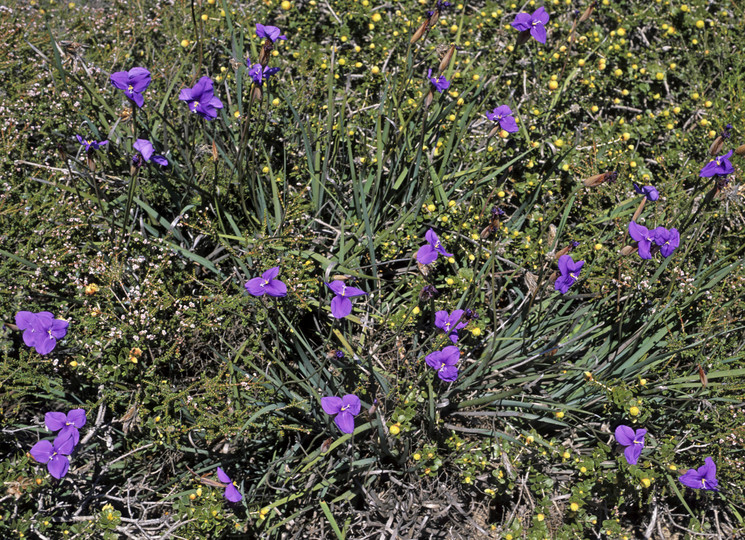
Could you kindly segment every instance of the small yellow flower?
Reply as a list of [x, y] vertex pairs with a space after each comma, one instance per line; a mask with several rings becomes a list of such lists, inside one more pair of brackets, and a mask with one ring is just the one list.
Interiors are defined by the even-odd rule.
[[69, 362], [69, 365], [74, 368], [75, 366], [76, 368], [78, 364], [77, 361], [74, 360]]
[[281, 2], [281, 8], [286, 11], [288, 11], [292, 8], [292, 4], [287, 0], [285, 0]]
[[636, 417], [637, 416], [639, 416], [640, 412], [641, 412], [639, 408], [635, 406], [632, 406], [629, 410], [629, 414]]
[[400, 432], [400, 424], [396, 423], [398, 424], [391, 425], [389, 429], [391, 434], [395, 436], [396, 434], [397, 436]]
[[415, 461], [417, 461], [421, 460], [421, 456], [422, 457], [420, 453], [416, 453], [412, 456]]
[[194, 500], [196, 499], [196, 494], [193, 493], [189, 495], [189, 499], [193, 501]]
[[240, 112], [235, 110], [234, 115], [235, 118], [239, 118], [240, 116]]
[[651, 480], [650, 479], [645, 477], [641, 479], [641, 482], [645, 488], [649, 488], [651, 484]]
[[481, 335], [481, 329], [477, 327], [471, 329], [471, 332], [474, 337], [477, 337]]
[[431, 203], [427, 205], [427, 210], [430, 212], [435, 212], [436, 210], [436, 206], [433, 204]]
[[639, 384], [643, 386], [646, 385], [647, 381], [646, 379], [642, 378], [639, 380]]
[[544, 521], [545, 517], [544, 514], [540, 513], [536, 516], [537, 521], [541, 522]]
[[563, 458], [565, 459], [569, 459], [571, 456], [570, 452], [566, 451], [564, 451], [562, 455]]
[[677, 470], [677, 466], [675, 464], [671, 464], [667, 467], [672, 471], [676, 471]]
[[555, 413], [556, 418], [558, 419], [562, 419], [565, 415], [566, 414], [562, 411], [559, 411]]
[[451, 278], [447, 278], [446, 281], [447, 285], [452, 286], [454, 284], [454, 280]]
[[497, 195], [499, 198], [503, 198], [507, 195], [506, 194], [503, 190], [500, 190], [497, 194]]
[[412, 311], [412, 312], [414, 315], [418, 315], [420, 312], [421, 311], [419, 307], [417, 305]]
[[203, 21], [207, 21], [208, 19], [208, 15], [206, 14], [202, 14], [201, 16], [201, 20]]
[[527, 436], [525, 440], [526, 440], [526, 444], [531, 444], [535, 441], [534, 436], [530, 435], [528, 436]]
[[378, 22], [380, 21], [382, 17], [381, 17], [380, 13], [376, 13], [372, 15], [372, 18], [373, 22]]
[[556, 90], [558, 87], [558, 82], [554, 80], [550, 80], [548, 86], [550, 90]]
[[594, 244], [594, 248], [597, 252], [598, 251], [603, 249], [603, 245], [601, 243], [598, 243]]
[[275, 107], [280, 105], [280, 101], [279, 98], [274, 98], [272, 101], [272, 105], [275, 106]]
[[570, 505], [570, 510], [573, 512], [577, 512], [579, 508], [579, 506], [576, 502], [572, 502]]
[[93, 283], [90, 284], [85, 286], [85, 287], [84, 291], [86, 295], [93, 295], [100, 290], [97, 284]]
[[587, 472], [587, 468], [583, 466], [581, 467], [580, 468], [580, 472], [584, 474], [585, 473]]
[[701, 29], [704, 28], [705, 24], [703, 20], [697, 20], [695, 24], [697, 28]]
[[180, 45], [184, 48], [188, 47], [190, 43], [189, 40], [185, 39], [183, 39], [180, 43]]

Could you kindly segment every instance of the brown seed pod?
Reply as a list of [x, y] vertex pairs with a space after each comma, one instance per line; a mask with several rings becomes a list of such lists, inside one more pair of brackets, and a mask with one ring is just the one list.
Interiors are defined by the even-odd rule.
[[714, 141], [711, 145], [708, 152], [710, 156], [718, 156], [723, 148], [725, 139], [722, 135], [719, 135]]
[[423, 22], [414, 33], [411, 38], [410, 43], [413, 44], [415, 43], [425, 35], [428, 29], [429, 23], [429, 17], [423, 21]]
[[581, 23], [587, 20], [592, 14], [594, 10], [597, 5], [597, 1], [593, 1], [586, 9], [583, 13], [579, 19], [579, 23]]
[[591, 176], [587, 178], [582, 181], [585, 187], [594, 187], [599, 185], [605, 182], [613, 182], [617, 178], [617, 174], [615, 171], [611, 171]]
[[441, 75], [447, 68], [454, 54], [455, 50], [455, 45], [451, 45], [451, 46], [442, 58], [438, 68]]
[[739, 156], [745, 156], [745, 144], [742, 145], [735, 149], [734, 153]]
[[627, 256], [633, 253], [637, 250], [637, 247], [628, 245], [624, 247], [623, 247], [620, 252], [622, 256]]

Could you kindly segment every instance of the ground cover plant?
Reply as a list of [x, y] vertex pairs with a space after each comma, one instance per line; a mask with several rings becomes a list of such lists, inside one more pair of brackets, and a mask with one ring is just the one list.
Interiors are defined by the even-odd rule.
[[0, 122], [0, 313], [1, 534], [8, 538], [737, 538], [745, 536], [745, 460], [743, 254], [745, 139], [743, 122], [742, 7], [735, 3], [697, 1], [389, 3], [372, 0], [92, 2], [29, 1], [0, 5]]

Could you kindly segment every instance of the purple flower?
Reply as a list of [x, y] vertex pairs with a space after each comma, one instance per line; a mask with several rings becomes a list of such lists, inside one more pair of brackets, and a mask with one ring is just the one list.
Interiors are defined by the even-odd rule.
[[222, 109], [223, 105], [220, 99], [214, 95], [214, 89], [212, 80], [208, 77], [204, 76], [199, 79], [193, 88], [185, 88], [180, 91], [179, 99], [187, 103], [192, 113], [196, 113], [208, 121], [214, 120], [217, 115], [216, 109]]
[[529, 31], [532, 37], [542, 44], [546, 44], [546, 30], [544, 25], [549, 22], [549, 16], [543, 7], [540, 7], [531, 14], [525, 13], [520, 13], [516, 15], [514, 21], [510, 24], [520, 32]]
[[348, 298], [361, 295], [366, 295], [367, 293], [357, 288], [345, 285], [343, 281], [335, 280], [326, 284], [336, 295], [330, 304], [332, 315], [338, 319], [343, 318], [349, 315], [352, 310], [352, 301]]
[[141, 158], [146, 162], [152, 161], [162, 166], [167, 166], [168, 162], [165, 157], [158, 155], [154, 155], [154, 148], [152, 144], [149, 140], [141, 139], [137, 139], [133, 146], [133, 148], [139, 152], [141, 156], [133, 156], [133, 161], [137, 166], [141, 165]]
[[634, 431], [631, 427], [624, 425], [619, 425], [615, 431], [615, 437], [618, 443], [625, 447], [624, 454], [628, 464], [632, 465], [636, 465], [644, 447], [644, 437], [647, 432], [646, 428]]
[[437, 235], [433, 229], [429, 229], [425, 235], [425, 238], [428, 243], [421, 247], [417, 252], [416, 257], [418, 262], [425, 265], [434, 262], [440, 254], [447, 257], [452, 257], [453, 255], [446, 252], [444, 248], [441, 244]]
[[256, 32], [257, 36], [263, 38], [271, 40], [274, 43], [278, 39], [285, 40], [287, 39], [285, 35], [280, 35], [280, 30], [278, 27], [272, 26], [267, 25], [267, 26], [257, 23], [256, 26]]
[[489, 120], [499, 123], [501, 129], [509, 133], [516, 133], [519, 129], [515, 120], [512, 116], [513, 113], [508, 105], [502, 105], [495, 108], [491, 113], [487, 112], [486, 115]]
[[73, 441], [73, 445], [77, 445], [80, 437], [79, 433], [79, 429], [85, 425], [87, 420], [85, 410], [83, 409], [75, 409], [70, 411], [66, 414], [61, 412], [49, 412], [45, 414], [45, 424], [50, 431], [56, 431], [61, 430], [58, 436], [63, 437], [71, 433]]
[[635, 222], [631, 220], [628, 230], [632, 239], [638, 242], [638, 250], [640, 258], [645, 259], [651, 259], [651, 246], [654, 239], [653, 233], [643, 226], [639, 225]]
[[458, 375], [458, 371], [455, 365], [459, 360], [460, 356], [460, 350], [454, 346], [447, 346], [440, 351], [436, 351], [426, 356], [425, 361], [429, 366], [436, 370], [439, 378], [444, 381], [451, 382], [457, 380]]
[[729, 159], [733, 153], [732, 149], [726, 154], [718, 157], [711, 161], [700, 170], [700, 177], [725, 176], [734, 172], [734, 168]]
[[435, 12], [436, 11], [441, 13], [444, 9], [452, 5], [451, 4], [451, 3], [447, 1], [437, 0], [435, 10], [429, 11], [427, 11], [427, 18], [430, 18]]
[[450, 339], [453, 343], [457, 343], [458, 337], [457, 331], [467, 326], [467, 323], [463, 323], [457, 324], [465, 312], [462, 310], [454, 310], [449, 316], [446, 310], [435, 312], [435, 326], [443, 331]]
[[60, 479], [66, 475], [69, 469], [69, 460], [66, 456], [70, 455], [74, 449], [74, 444], [72, 434], [67, 433], [58, 435], [54, 440], [53, 444], [46, 440], [40, 441], [33, 446], [29, 452], [36, 461], [43, 464], [47, 464], [48, 471], [55, 478]]
[[128, 72], [124, 71], [113, 73], [110, 77], [110, 82], [117, 88], [124, 91], [126, 97], [132, 101], [140, 108], [144, 105], [144, 98], [142, 94], [149, 85], [151, 80], [151, 74], [147, 69], [139, 67], [135, 67]]
[[242, 496], [235, 485], [221, 467], [217, 467], [217, 475], [220, 482], [226, 484], [225, 488], [224, 497], [230, 502], [234, 503], [238, 502], [242, 500]]
[[711, 457], [707, 457], [704, 465], [696, 470], [690, 469], [684, 474], [679, 477], [680, 482], [693, 489], [700, 489], [718, 491], [718, 482], [715, 477], [716, 473], [716, 465]]
[[354, 430], [354, 416], [360, 413], [361, 407], [360, 399], [357, 396], [350, 394], [341, 397], [323, 397], [321, 401], [322, 407], [325, 412], [330, 415], [336, 415], [334, 421], [339, 429], [344, 433], [351, 434]]
[[282, 281], [275, 279], [279, 272], [279, 267], [273, 267], [266, 271], [259, 277], [251, 279], [245, 284], [245, 288], [251, 295], [259, 297], [267, 294], [273, 297], [284, 297], [287, 293], [287, 287]]
[[262, 86], [265, 80], [267, 80], [272, 75], [280, 71], [280, 68], [269, 68], [265, 67], [258, 63], [252, 65], [250, 62], [250, 59], [247, 59], [248, 74], [251, 78], [257, 85]]
[[432, 77], [432, 71], [430, 68], [428, 71], [428, 76], [429, 80], [436, 90], [441, 93], [445, 90], [450, 87], [450, 82], [446, 79], [444, 75], [441, 75], [437, 77]]
[[575, 283], [578, 278], [585, 261], [577, 261], [576, 264], [570, 255], [563, 255], [559, 258], [558, 265], [561, 276], [556, 281], [554, 285], [554, 289], [564, 294], [566, 294], [569, 288]]
[[80, 144], [85, 146], [85, 150], [89, 153], [93, 151], [93, 150], [97, 150], [104, 145], [108, 144], [109, 140], [99, 141], [85, 139], [79, 135], [75, 135]]
[[657, 227], [651, 233], [655, 243], [660, 247], [660, 253], [666, 258], [670, 256], [680, 244], [680, 236], [678, 230], [675, 228], [667, 229], [663, 227]]
[[650, 185], [641, 187], [635, 183], [633, 183], [636, 193], [644, 195], [649, 201], [654, 201], [658, 200], [659, 196], [659, 192], [655, 187]]
[[52, 351], [55, 347], [58, 339], [65, 337], [69, 323], [63, 320], [55, 319], [52, 313], [48, 312], [33, 313], [28, 311], [21, 311], [16, 314], [15, 318], [16, 324], [20, 330], [24, 331], [23, 335], [24, 343], [30, 347], [34, 347], [39, 354], [45, 355]]

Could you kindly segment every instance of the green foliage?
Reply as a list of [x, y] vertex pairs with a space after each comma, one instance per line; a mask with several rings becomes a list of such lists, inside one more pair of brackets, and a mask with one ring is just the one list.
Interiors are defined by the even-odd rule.
[[[0, 139], [0, 166], [9, 172], [0, 191], [0, 425], [2, 441], [0, 532], [9, 537], [101, 537], [177, 535], [181, 537], [275, 537], [297, 530], [317, 539], [388, 535], [392, 522], [401, 536], [534, 538], [639, 537], [650, 531], [742, 535], [745, 506], [743, 384], [742, 158], [733, 156], [736, 172], [720, 189], [698, 175], [712, 141], [728, 123], [735, 124], [721, 154], [742, 144], [742, 76], [727, 68], [744, 41], [736, 26], [742, 14], [701, 2], [684, 5], [601, 2], [585, 22], [559, 1], [550, 5], [549, 44], [514, 46], [513, 11], [493, 3], [451, 6], [421, 41], [409, 43], [426, 9], [363, 1], [254, 6], [249, 13], [228, 1], [75, 7], [44, 0], [2, 12], [0, 119], [9, 128]], [[27, 453], [36, 441], [53, 436], [44, 426], [44, 412], [84, 408], [89, 415], [67, 477], [57, 482]], [[26, 347], [12, 320], [17, 310], [50, 311], [71, 323], [67, 337], [46, 357]], [[433, 326], [436, 311], [475, 311], [459, 334], [459, 379], [446, 384], [423, 360], [452, 342]], [[621, 255], [636, 208], [640, 224], [678, 228], [682, 244], [670, 258]], [[253, 30], [256, 22], [278, 25], [289, 39], [275, 43], [268, 63], [282, 70], [258, 91], [247, 76], [246, 59], [256, 62], [264, 45]], [[154, 75], [143, 109], [133, 111], [107, 80], [110, 72], [146, 65]], [[207, 74], [224, 106], [215, 122], [206, 122], [177, 99], [180, 90]], [[320, 397], [352, 393], [364, 403], [353, 434], [342, 434], [320, 407]], [[345, 320], [330, 318], [328, 281], [339, 277], [366, 291]], [[571, 256], [586, 261], [579, 280], [565, 296], [553, 291], [557, 254], [577, 241]], [[648, 429], [645, 450], [637, 465], [628, 465], [611, 435], [619, 424]], [[682, 487], [676, 477], [713, 456], [721, 492], [698, 492]], [[276, 265], [289, 291], [286, 298], [251, 297], [243, 283]], [[420, 268], [413, 257], [431, 227], [452, 255]], [[145, 137], [169, 160], [169, 167], [131, 165], [132, 144]], [[511, 107], [521, 127], [516, 134], [495, 133], [483, 113], [503, 103]], [[451, 42], [457, 50], [444, 71], [452, 87], [428, 98], [427, 70], [436, 69]], [[215, 478], [218, 465], [232, 477], [244, 499], [230, 505]], [[631, 183], [654, 184], [663, 196], [643, 206]], [[110, 140], [107, 149], [87, 155], [74, 135]], [[619, 180], [586, 189], [581, 180], [610, 170]]]

